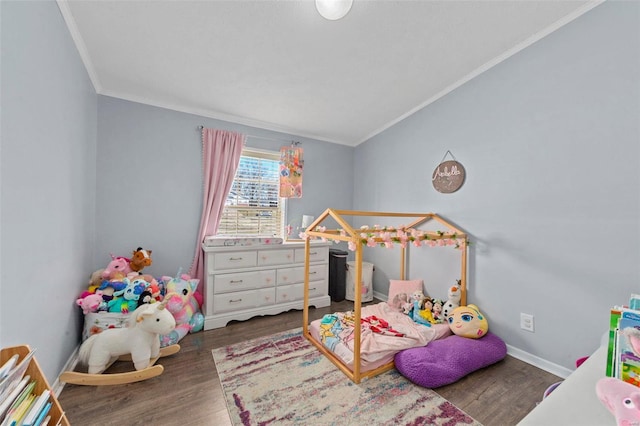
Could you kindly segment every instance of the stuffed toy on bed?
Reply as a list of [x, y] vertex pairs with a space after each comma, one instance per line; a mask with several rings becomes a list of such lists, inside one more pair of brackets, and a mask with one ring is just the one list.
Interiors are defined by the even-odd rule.
[[451, 331], [458, 336], [477, 339], [485, 335], [488, 331], [488, 322], [486, 318], [475, 305], [471, 304], [466, 306], [461, 306], [453, 310], [453, 312], [448, 316], [448, 321]]
[[433, 299], [432, 302], [433, 302], [432, 313], [434, 323], [438, 324], [443, 322], [444, 320], [443, 307], [444, 302], [441, 300], [437, 299]]
[[443, 305], [442, 314], [445, 320], [447, 319], [450, 313], [456, 308], [460, 305], [461, 297], [460, 280], [458, 280], [456, 285], [452, 286], [448, 291], [447, 300]]

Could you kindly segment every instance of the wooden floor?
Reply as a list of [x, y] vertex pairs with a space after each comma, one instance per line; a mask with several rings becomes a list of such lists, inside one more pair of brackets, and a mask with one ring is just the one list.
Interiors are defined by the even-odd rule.
[[[233, 322], [222, 328], [188, 335], [180, 341], [181, 351], [176, 355], [161, 359], [158, 363], [164, 366], [164, 373], [158, 377], [134, 384], [95, 387], [66, 384], [60, 395], [59, 400], [72, 426], [97, 425], [199, 425], [225, 426], [231, 425], [211, 352], [212, 349], [302, 326], [302, 311], [292, 311], [278, 315], [253, 318], [247, 321]], [[505, 360], [484, 369], [477, 371], [453, 384], [434, 390], [486, 426], [501, 426], [516, 425], [542, 398], [543, 393], [548, 386], [561, 379], [555, 376], [507, 355]], [[327, 313], [352, 309], [352, 302], [345, 301], [340, 303], [333, 302], [330, 307], [318, 309], [311, 308], [309, 314], [311, 320], [321, 317]], [[118, 362], [107, 371], [120, 373], [134, 368], [130, 363]]]

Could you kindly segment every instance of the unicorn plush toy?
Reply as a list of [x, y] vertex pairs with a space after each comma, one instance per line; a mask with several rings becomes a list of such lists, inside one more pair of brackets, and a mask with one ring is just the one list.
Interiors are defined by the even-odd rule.
[[189, 275], [181, 274], [180, 270], [175, 278], [164, 276], [162, 278], [165, 283], [166, 292], [163, 301], [176, 320], [176, 328], [170, 333], [161, 337], [163, 346], [177, 343], [180, 340], [187, 334], [202, 330], [204, 323], [204, 317], [200, 310], [200, 305], [195, 296], [195, 294], [199, 281], [198, 279], [191, 279]]
[[128, 273], [132, 272], [130, 265], [130, 259], [125, 257], [111, 255], [112, 260], [102, 272], [102, 278], [106, 280], [119, 279], [126, 277]]

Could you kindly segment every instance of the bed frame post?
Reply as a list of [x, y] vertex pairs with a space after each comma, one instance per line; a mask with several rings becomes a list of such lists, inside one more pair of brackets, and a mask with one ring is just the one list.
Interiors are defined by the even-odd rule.
[[405, 280], [406, 258], [406, 249], [403, 247], [401, 247], [400, 254], [400, 280]]
[[461, 299], [460, 303], [463, 307], [467, 305], [467, 262], [468, 242], [468, 238], [465, 234], [465, 236], [462, 243], [464, 247], [461, 247], [462, 254], [461, 265]]
[[[355, 240], [356, 246], [355, 260], [356, 270], [354, 286], [354, 353], [360, 354], [361, 338], [361, 313], [362, 291], [361, 287], [362, 279], [362, 266], [363, 250], [362, 245], [359, 240]], [[353, 373], [355, 383], [360, 383], [360, 375], [361, 361], [360, 356], [354, 356]]]
[[304, 285], [304, 293], [303, 316], [303, 335], [308, 335], [309, 333], [308, 329], [309, 321], [309, 282], [310, 254], [310, 238], [305, 238], [305, 255], [304, 274], [305, 278]]

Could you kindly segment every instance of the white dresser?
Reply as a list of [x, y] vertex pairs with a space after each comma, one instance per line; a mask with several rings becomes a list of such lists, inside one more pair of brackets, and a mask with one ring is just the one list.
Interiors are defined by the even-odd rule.
[[[205, 321], [204, 330], [224, 327], [230, 320], [245, 320], [255, 316], [276, 314], [293, 309], [303, 309], [305, 246], [303, 242], [294, 242], [273, 245], [220, 247], [203, 247], [205, 254]], [[324, 307], [331, 305], [328, 290], [329, 243], [313, 242], [310, 247], [309, 298], [309, 306]]]

